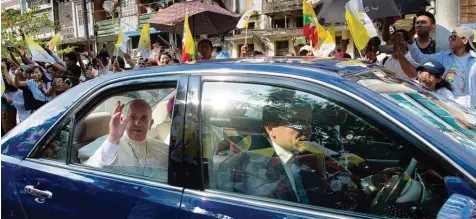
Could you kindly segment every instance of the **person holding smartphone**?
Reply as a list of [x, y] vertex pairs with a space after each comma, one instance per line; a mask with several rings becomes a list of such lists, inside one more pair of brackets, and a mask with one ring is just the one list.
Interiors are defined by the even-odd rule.
[[[389, 46], [387, 51], [382, 51], [388, 54], [385, 58], [378, 62], [378, 64], [396, 73], [400, 76], [404, 78], [416, 79], [417, 75], [417, 72], [415, 68], [419, 66], [419, 64], [413, 60], [412, 55], [408, 52], [407, 43], [409, 37], [408, 32], [402, 29], [394, 31], [390, 37]], [[380, 49], [388, 47], [380, 47]]]

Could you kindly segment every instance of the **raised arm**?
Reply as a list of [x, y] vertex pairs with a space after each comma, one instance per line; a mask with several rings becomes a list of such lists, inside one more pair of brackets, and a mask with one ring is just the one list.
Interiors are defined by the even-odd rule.
[[2, 63], [2, 67], [1, 72], [2, 70], [2, 75], [5, 79], [6, 83], [14, 87], [17, 87], [14, 80], [11, 77], [7, 70], [6, 64]]
[[126, 62], [130, 65], [133, 70], [134, 68], [136, 65], [136, 64], [132, 58], [128, 50], [125, 54], [124, 52], [124, 58]]
[[15, 73], [15, 85], [19, 88], [27, 88], [28, 86], [28, 85], [25, 79], [24, 79], [21, 71], [17, 70]]

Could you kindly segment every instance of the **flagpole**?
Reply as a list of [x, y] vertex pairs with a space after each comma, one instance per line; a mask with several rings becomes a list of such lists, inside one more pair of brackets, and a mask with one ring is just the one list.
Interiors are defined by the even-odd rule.
[[246, 26], [245, 33], [245, 45], [247, 45], [247, 40], [248, 30], [247, 32], [248, 28]]

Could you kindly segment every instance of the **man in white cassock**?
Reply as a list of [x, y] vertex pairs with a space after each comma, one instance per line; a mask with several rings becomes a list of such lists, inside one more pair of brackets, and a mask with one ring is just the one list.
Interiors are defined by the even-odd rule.
[[141, 99], [130, 101], [129, 110], [126, 116], [121, 115], [125, 105], [118, 101], [114, 109], [109, 126], [109, 134], [106, 140], [84, 164], [95, 167], [102, 168], [106, 168], [127, 173], [163, 180], [167, 180], [168, 154], [169, 146], [163, 142], [159, 140], [147, 138], [147, 133], [153, 124], [152, 114], [152, 110], [149, 104], [145, 101]]

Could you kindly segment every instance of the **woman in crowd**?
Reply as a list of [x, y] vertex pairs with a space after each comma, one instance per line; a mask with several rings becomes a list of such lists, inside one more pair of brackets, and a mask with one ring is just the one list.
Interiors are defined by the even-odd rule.
[[164, 52], [160, 54], [159, 59], [159, 64], [160, 66], [167, 65], [168, 65], [171, 60], [172, 60], [172, 56], [168, 53], [166, 52]]
[[31, 66], [26, 69], [26, 77], [28, 78], [24, 78], [18, 71], [15, 77], [15, 83], [18, 88], [24, 88], [23, 91], [27, 90], [32, 93], [33, 99], [25, 98], [25, 106], [28, 102], [33, 103], [34, 106], [32, 110], [33, 112], [48, 102], [53, 98], [46, 95], [43, 89], [48, 89], [51, 87], [51, 83], [46, 77], [43, 72], [42, 68], [39, 66]]
[[422, 86], [434, 91], [439, 94], [451, 100], [454, 100], [454, 97], [452, 93], [452, 89], [450, 83], [442, 79], [442, 75], [443, 75], [445, 70], [443, 66], [429, 62], [424, 64], [424, 65], [417, 68], [416, 69], [419, 73], [418, 79], [421, 86]]

